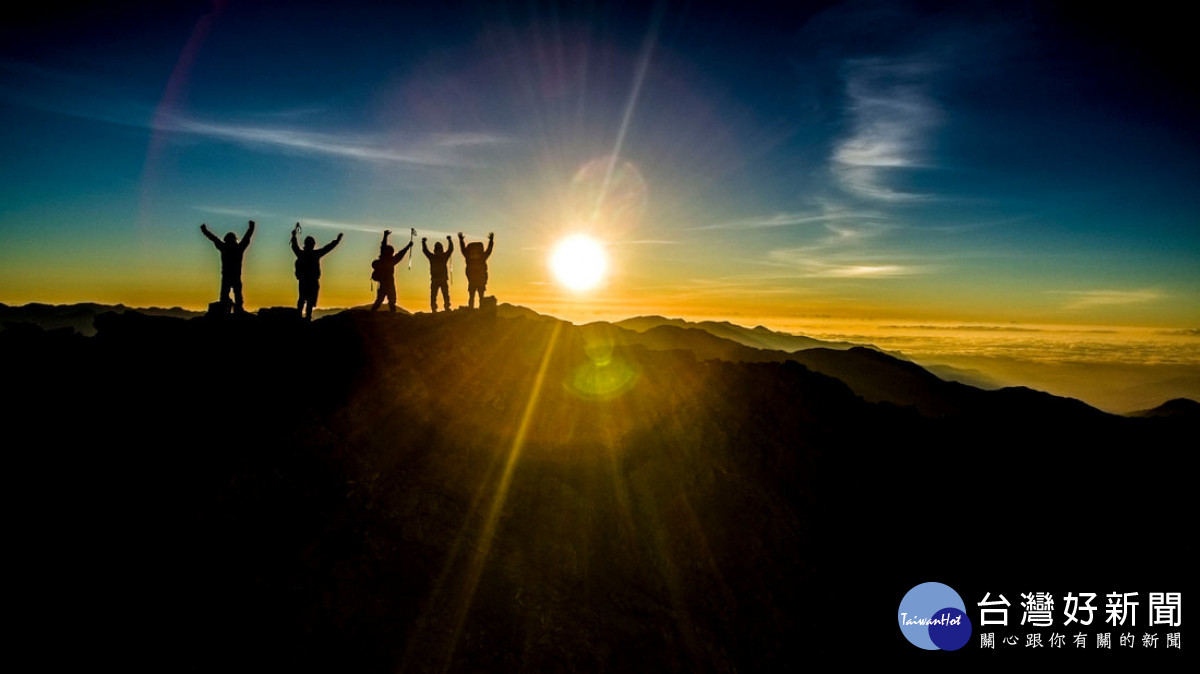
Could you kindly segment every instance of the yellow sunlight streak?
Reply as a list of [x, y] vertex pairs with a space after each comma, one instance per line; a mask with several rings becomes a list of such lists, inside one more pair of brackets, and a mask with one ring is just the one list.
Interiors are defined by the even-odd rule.
[[545, 350], [517, 431], [509, 450], [506, 462], [481, 531], [481, 535], [466, 573], [465, 584], [455, 615], [453, 631], [448, 643], [449, 647], [442, 670], [446, 672], [450, 668], [459, 639], [495, 535], [496, 525], [503, 507], [510, 483], [539, 401], [547, 373], [563, 323], [556, 323]]

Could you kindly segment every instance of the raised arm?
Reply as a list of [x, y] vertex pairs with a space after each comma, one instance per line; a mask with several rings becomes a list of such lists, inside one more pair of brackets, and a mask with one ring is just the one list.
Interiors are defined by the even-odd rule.
[[318, 256], [323, 256], [328, 253], [336, 247], [341, 241], [344, 235], [340, 232], [337, 237], [327, 245], [320, 249]]
[[466, 245], [463, 233], [459, 231], [457, 235], [460, 245], [460, 250], [463, 250], [465, 254]]
[[394, 258], [396, 262], [398, 262], [403, 259], [404, 255], [410, 251], [413, 246], [413, 242], [409, 241], [411, 242], [408, 244], [396, 254]]
[[292, 230], [290, 242], [291, 248], [296, 257], [301, 257], [301, 250], [297, 243], [297, 234], [295, 229]]
[[390, 230], [384, 230], [383, 237], [380, 246], [380, 256], [382, 257], [388, 244], [388, 238], [391, 232]]
[[203, 234], [220, 250], [222, 247], [222, 241], [207, 229], [206, 224], [202, 224], [200, 228]]
[[488, 237], [488, 244], [486, 249], [484, 253], [484, 260], [488, 259], [492, 253], [494, 240], [494, 234], [489, 232]]
[[424, 254], [428, 259], [432, 260], [433, 256], [429, 249], [428, 250], [426, 239], [422, 237], [421, 241], [422, 245], [422, 250]]
[[248, 228], [239, 245], [244, 250], [249, 244], [252, 236], [255, 231], [256, 224], [254, 220], [249, 220]]
[[447, 256], [448, 256], [454, 252], [453, 239], [449, 236], [447, 236], [448, 245]]

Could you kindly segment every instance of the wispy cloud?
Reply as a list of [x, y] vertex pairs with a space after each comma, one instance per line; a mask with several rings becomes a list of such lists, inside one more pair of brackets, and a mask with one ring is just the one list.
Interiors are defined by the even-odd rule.
[[731, 230], [772, 228], [803, 225], [817, 225], [848, 217], [870, 218], [881, 217], [874, 214], [863, 213], [853, 214], [841, 213], [779, 212], [772, 214], [752, 217], [690, 228], [694, 230]]
[[791, 225], [816, 225], [817, 236], [807, 236], [804, 244], [770, 250], [754, 263], [775, 268], [772, 278], [802, 279], [825, 278], [835, 279], [872, 278], [890, 278], [928, 273], [933, 269], [927, 266], [897, 263], [895, 254], [879, 250], [878, 238], [900, 227], [892, 216], [868, 209], [853, 209], [833, 201], [820, 204], [820, 210], [805, 212], [783, 212], [711, 225], [702, 229], [753, 229], [779, 227]]
[[467, 166], [474, 164], [462, 150], [506, 143], [507, 139], [502, 136], [478, 133], [449, 134], [445, 133], [411, 137], [405, 140], [390, 139], [370, 134], [334, 133], [316, 132], [303, 129], [232, 124], [197, 120], [178, 116], [162, 115], [154, 121], [155, 130], [190, 134], [234, 143], [253, 148], [323, 155], [382, 163], [395, 163], [435, 167]]
[[193, 209], [206, 213], [252, 219], [256, 218], [273, 217], [278, 217], [278, 215], [255, 209], [198, 205], [194, 205]]
[[897, 227], [893, 216], [869, 209], [855, 209], [831, 201], [821, 203], [819, 209], [807, 211], [785, 212], [743, 218], [689, 229], [696, 230], [746, 230], [778, 228], [792, 226], [816, 226], [827, 234], [808, 245], [808, 249], [814, 251], [845, 246], [872, 238]]
[[132, 97], [115, 83], [76, 72], [26, 63], [0, 60], [0, 74], [3, 84], [0, 88], [0, 99], [34, 110], [128, 127], [149, 128], [153, 107]]
[[929, 199], [932, 195], [899, 190], [889, 183], [890, 175], [897, 169], [911, 169], [931, 166], [927, 154], [930, 134], [942, 118], [941, 110], [929, 93], [926, 81], [935, 68], [931, 62], [918, 59], [903, 60], [872, 58], [847, 61], [845, 67], [847, 109], [851, 122], [849, 135], [835, 146], [831, 158], [833, 173], [844, 189], [853, 194], [874, 200], [897, 202]]
[[789, 263], [801, 257], [863, 257], [875, 254], [870, 252], [874, 240], [895, 228], [891, 223], [867, 221], [851, 222], [838, 220], [824, 223], [825, 235], [804, 245], [777, 249], [768, 253], [768, 259]]
[[751, 274], [711, 278], [691, 278], [682, 283], [655, 288], [671, 295], [674, 300], [686, 299], [727, 298], [741, 297], [758, 298], [769, 296], [785, 296], [808, 295], [815, 293], [814, 289], [801, 287], [788, 283], [781, 284], [776, 281], [789, 279], [773, 275]]
[[779, 249], [768, 252], [768, 262], [792, 269], [792, 278], [863, 279], [879, 279], [903, 277], [931, 273], [933, 268], [925, 265], [899, 264], [891, 261], [873, 260], [868, 257], [843, 254], [833, 256], [827, 255], [814, 255], [812, 250], [808, 248]]
[[815, 265], [814, 270], [807, 275], [813, 278], [859, 278], [868, 279], [891, 278], [915, 275], [925, 273], [924, 269], [919, 267], [893, 264], [875, 265], [860, 264], [856, 265], [825, 265]]
[[1052, 291], [1056, 294], [1064, 295], [1076, 298], [1064, 308], [1071, 310], [1084, 309], [1097, 307], [1139, 304], [1157, 301], [1166, 296], [1162, 293], [1154, 289], [1134, 290], [1104, 290], [1075, 291]]
[[481, 152], [511, 142], [511, 138], [498, 134], [475, 131], [401, 134], [354, 130], [317, 131], [301, 122], [322, 110], [314, 107], [267, 111], [247, 111], [230, 116], [248, 121], [214, 120], [155, 108], [148, 104], [131, 99], [111, 83], [71, 72], [12, 62], [0, 62], [0, 71], [9, 76], [9, 85], [0, 89], [0, 97], [34, 109], [85, 119], [169, 134], [182, 134], [243, 146], [252, 150], [314, 155], [376, 163], [436, 168], [479, 166]]
[[217, 215], [251, 219], [269, 219], [286, 223], [300, 222], [301, 227], [313, 227], [319, 229], [332, 229], [340, 231], [365, 231], [372, 234], [380, 234], [385, 229], [394, 229], [399, 232], [403, 229], [393, 224], [381, 224], [366, 222], [354, 222], [314, 217], [306, 217], [297, 213], [282, 213], [252, 209], [239, 209], [239, 207], [215, 206], [191, 206], [196, 210]]
[[327, 229], [343, 231], [357, 231], [375, 234], [379, 234], [383, 229], [392, 228], [392, 226], [373, 225], [369, 224], [316, 218], [300, 218], [296, 221], [303, 227], [314, 227], [320, 229]]
[[773, 213], [756, 215], [690, 228], [690, 230], [742, 230], [765, 229], [799, 226], [822, 225], [831, 230], [871, 227], [883, 227], [885, 222], [892, 220], [893, 216], [865, 208], [851, 208], [832, 200], [821, 200], [815, 208], [803, 211], [781, 211]]
[[991, 332], [1011, 332], [1018, 333], [1045, 332], [1043, 328], [1032, 328], [1013, 326], [983, 325], [939, 325], [915, 324], [913, 325], [885, 325], [879, 326], [880, 329], [889, 330], [948, 331]]

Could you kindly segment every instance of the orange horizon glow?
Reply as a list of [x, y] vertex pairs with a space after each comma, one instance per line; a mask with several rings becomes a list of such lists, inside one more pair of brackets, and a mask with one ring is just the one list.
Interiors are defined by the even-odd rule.
[[[606, 294], [586, 299], [547, 283], [528, 296], [507, 293], [499, 283], [494, 292], [501, 301], [580, 325], [600, 321], [613, 322], [641, 316], [658, 316], [695, 322], [724, 321], [750, 328], [762, 326], [777, 332], [803, 335], [825, 341], [870, 345], [908, 358], [924, 366], [942, 364], [983, 375], [996, 386], [1028, 386], [1059, 395], [1078, 398], [1107, 412], [1122, 413], [1151, 408], [1173, 397], [1200, 398], [1200, 333], [1186, 326], [1069, 323], [1061, 321], [1021, 322], [939, 316], [933, 318], [895, 314], [858, 317], [805, 307], [805, 311], [750, 312], [722, 311], [720, 305], [651, 305]], [[63, 287], [59, 294], [48, 292], [34, 296], [39, 303], [66, 304], [92, 302], [137, 308], [156, 307], [203, 311], [216, 293], [217, 274], [209, 270], [211, 284], [203, 288], [183, 286], [172, 296], [173, 286], [161, 285], [154, 289], [132, 282], [103, 293], [83, 295], [78, 287]], [[247, 280], [247, 309], [251, 311], [270, 306], [296, 306], [293, 286], [278, 282], [263, 289]], [[318, 309], [333, 310], [367, 306], [373, 298], [367, 293], [324, 293]], [[399, 284], [399, 307], [423, 313], [428, 289], [407, 279]], [[460, 279], [450, 290], [454, 305], [463, 304], [466, 284]]]

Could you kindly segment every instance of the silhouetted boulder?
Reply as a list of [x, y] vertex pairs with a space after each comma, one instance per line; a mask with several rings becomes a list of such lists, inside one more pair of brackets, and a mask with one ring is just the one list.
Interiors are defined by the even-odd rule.
[[297, 309], [293, 307], [267, 307], [258, 310], [256, 313], [263, 320], [275, 323], [284, 324], [292, 324], [299, 325], [303, 320], [303, 314]]

